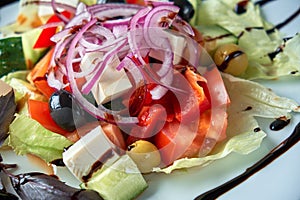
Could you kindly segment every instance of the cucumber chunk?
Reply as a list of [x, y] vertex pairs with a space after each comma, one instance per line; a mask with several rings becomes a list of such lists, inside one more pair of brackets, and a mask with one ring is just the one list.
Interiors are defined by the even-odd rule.
[[21, 37], [12, 37], [10, 38], [5, 38], [1, 40], [0, 41], [0, 76], [6, 75], [10, 72], [21, 70], [25, 70], [27, 68], [25, 63], [25, 59], [23, 54], [22, 39]]
[[123, 155], [114, 163], [110, 166], [104, 169], [103, 168], [94, 173], [90, 180], [87, 182], [82, 184], [81, 187], [91, 189], [97, 191], [104, 199], [115, 200], [128, 200], [136, 198], [140, 194], [145, 190], [148, 186], [145, 180], [132, 159], [127, 155]]
[[0, 77], [1, 77], [11, 72], [22, 70], [31, 69], [39, 60], [45, 53], [47, 49], [43, 48], [39, 49], [34, 49], [33, 47], [35, 43], [41, 32], [41, 29], [34, 29], [24, 33], [0, 39]]

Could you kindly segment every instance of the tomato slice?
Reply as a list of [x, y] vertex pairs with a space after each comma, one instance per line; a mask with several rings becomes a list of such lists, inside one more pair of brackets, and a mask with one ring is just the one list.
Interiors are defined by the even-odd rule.
[[52, 118], [50, 114], [50, 110], [48, 104], [48, 102], [39, 101], [31, 99], [29, 99], [28, 102], [28, 108], [31, 118], [37, 121], [43, 126], [47, 129], [51, 131], [65, 136], [69, 134], [69, 132], [59, 127]]
[[[230, 102], [229, 97], [226, 90], [220, 72], [213, 69], [205, 74], [205, 78], [207, 82], [196, 74], [192, 74], [186, 75], [187, 79], [191, 85], [196, 96], [197, 101], [190, 101], [189, 96], [182, 97], [181, 101], [191, 103], [184, 107], [184, 109], [177, 112], [176, 120], [167, 123], [159, 133], [155, 137], [155, 144], [158, 148], [160, 150], [164, 164], [168, 165], [172, 163], [177, 159], [185, 157], [191, 157], [207, 155], [210, 152], [217, 142], [224, 140], [226, 138], [227, 118], [227, 107]], [[182, 117], [193, 119], [191, 114], [193, 110], [200, 111], [200, 115], [198, 124], [194, 121], [197, 126], [195, 131], [195, 127], [191, 128], [193, 120], [189, 123], [182, 123]], [[176, 88], [182, 88], [183, 82], [177, 77], [179, 83], [181, 83], [181, 87]]]
[[210, 138], [215, 140], [216, 141], [220, 141], [226, 138], [227, 118], [227, 110], [228, 106], [230, 103], [230, 99], [225, 87], [223, 80], [219, 71], [216, 66], [206, 72], [203, 76], [206, 78], [207, 82], [207, 88], [209, 92], [209, 94], [211, 105], [211, 117], [210, 128], [207, 133], [206, 138]]
[[230, 99], [224, 84], [223, 80], [219, 71], [216, 66], [203, 74], [203, 76], [207, 81], [207, 90], [209, 94], [209, 98], [213, 107], [224, 106], [224, 105], [228, 106], [230, 103]]
[[137, 88], [132, 94], [129, 99], [129, 112], [131, 116], [137, 116], [139, 112], [140, 112], [144, 105], [148, 105], [152, 102], [152, 98], [150, 93], [149, 90], [153, 87], [151, 84], [147, 84]]
[[103, 122], [101, 125], [102, 128], [104, 132], [110, 141], [117, 147], [123, 149], [121, 150], [126, 150], [126, 146], [124, 138], [120, 130], [116, 125], [108, 123]]
[[[51, 28], [46, 28], [42, 30], [42, 31], [33, 48], [46, 48], [52, 46], [56, 45], [55, 44], [54, 42], [50, 40], [52, 36], [56, 33], [57, 29], [57, 27], [49, 27]], [[60, 22], [62, 20], [56, 15], [54, 15], [50, 17], [46, 23], [47, 24], [56, 22]], [[71, 13], [67, 11], [63, 11], [61, 14], [68, 18], [71, 18]]]
[[208, 97], [209, 93], [207, 86], [206, 79], [201, 76], [201, 75], [196, 73], [189, 68], [188, 67], [184, 74], [187, 80], [190, 84], [194, 91], [199, 104], [199, 108], [200, 112], [204, 112], [205, 111], [211, 107], [210, 100]]
[[130, 130], [130, 135], [135, 137], [137, 138], [144, 139], [149, 138], [153, 136], [159, 131], [162, 129], [167, 118], [167, 114], [165, 109], [162, 105], [156, 104], [155, 104], [151, 106], [144, 106], [138, 116], [139, 122], [139, 124], [133, 127], [131, 131]]
[[[172, 88], [173, 87], [178, 89], [182, 91], [176, 91], [174, 92], [175, 100], [173, 101], [172, 102], [174, 109], [175, 114], [175, 118], [179, 121], [183, 123], [190, 123], [191, 121], [195, 121], [199, 120], [199, 118], [201, 111], [199, 107], [200, 101], [199, 103], [198, 91], [193, 89], [188, 81], [185, 76], [180, 73], [175, 72], [173, 78]], [[202, 95], [204, 96], [203, 99], [206, 95]]]
[[171, 122], [167, 122], [166, 124], [161, 131], [157, 134], [156, 135], [154, 139], [154, 142], [156, 146], [159, 150], [161, 154], [162, 160], [163, 165], [167, 165], [171, 164], [176, 160], [183, 157], [188, 149], [192, 144], [196, 136], [198, 125], [196, 124], [188, 125], [178, 122], [180, 121], [175, 120]]

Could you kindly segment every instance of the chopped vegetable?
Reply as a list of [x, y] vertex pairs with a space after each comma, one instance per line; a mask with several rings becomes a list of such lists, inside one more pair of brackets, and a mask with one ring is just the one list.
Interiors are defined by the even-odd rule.
[[8, 143], [14, 150], [18, 155], [24, 155], [30, 153], [35, 155], [41, 158], [47, 162], [50, 162], [54, 160], [62, 158], [62, 153], [64, 149], [72, 144], [72, 143], [63, 136], [56, 133], [50, 131], [46, 129], [36, 121], [24, 115], [16, 115], [16, 117], [9, 127], [9, 141]]
[[154, 171], [167, 173], [171, 173], [173, 170], [185, 168], [189, 168], [195, 166], [204, 166], [212, 161], [223, 158], [232, 152], [235, 152], [241, 154], [247, 154], [260, 147], [262, 141], [266, 134], [259, 126], [255, 118], [253, 117], [276, 118], [282, 116], [291, 117], [289, 112], [300, 112], [299, 105], [297, 102], [284, 97], [279, 97], [273, 92], [258, 83], [234, 77], [227, 74], [223, 74], [224, 82], [230, 96], [231, 103], [228, 109], [228, 126], [226, 130], [227, 138], [224, 142], [216, 146], [217, 151], [214, 151], [210, 154], [204, 157], [198, 158], [183, 158], [175, 161], [173, 165], [162, 169], [156, 167]]
[[29, 99], [28, 102], [28, 108], [30, 117], [38, 122], [43, 126], [50, 131], [55, 132], [53, 133], [58, 133], [62, 135], [67, 136], [69, 132], [65, 130], [58, 126], [52, 118], [51, 116], [49, 107], [48, 102], [40, 101]]
[[105, 167], [105, 169], [98, 170], [92, 178], [87, 182], [80, 185], [84, 188], [89, 188], [98, 192], [104, 199], [115, 200], [119, 199], [120, 200], [134, 199], [148, 187], [147, 183], [139, 171], [136, 165], [128, 155], [124, 155], [121, 157], [109, 167]]
[[[35, 65], [28, 76], [12, 77], [3, 77], [15, 90], [17, 104], [28, 110], [16, 115], [9, 128], [8, 144], [18, 154], [34, 154], [47, 162], [62, 161], [73, 175], [82, 182], [81, 187], [93, 190], [79, 190], [68, 187], [54, 178], [38, 173], [11, 175], [11, 179], [16, 190], [21, 197], [34, 196], [41, 192], [49, 198], [55, 198], [57, 191], [62, 198], [134, 199], [147, 188], [147, 183], [141, 173], [157, 172], [170, 173], [174, 170], [206, 165], [212, 161], [222, 158], [233, 152], [247, 154], [259, 148], [266, 134], [259, 126], [254, 117], [278, 118], [283, 117], [289, 121], [291, 112], [300, 112], [299, 105], [292, 100], [278, 96], [259, 84], [232, 76], [227, 73], [249, 79], [262, 78], [272, 78], [285, 75], [287, 71], [296, 75], [299, 71], [298, 52], [299, 35], [283, 42], [276, 31], [269, 35], [265, 30], [271, 26], [263, 20], [256, 6], [251, 1], [244, 1], [248, 6], [240, 9], [233, 8], [238, 0], [228, 2], [215, 0], [198, 2], [199, 1], [135, 1], [130, 4], [122, 4], [107, 0], [105, 4], [98, 4], [94, 1], [83, 0], [75, 7], [54, 0], [25, 3], [31, 5], [48, 6], [53, 14], [39, 18], [38, 23], [48, 18], [45, 26], [22, 33], [27, 36], [32, 31], [40, 34], [31, 37], [39, 40], [30, 40], [30, 45], [18, 40], [19, 49], [30, 60], [20, 58], [25, 67]], [[49, 47], [48, 53], [41, 59], [37, 49]], [[256, 34], [264, 41], [256, 44]], [[25, 184], [19, 183], [19, 178], [26, 180]], [[273, 70], [265, 69], [270, 65], [274, 65]], [[188, 20], [196, 26], [197, 30], [189, 24]], [[278, 67], [284, 64], [288, 66], [283, 69]], [[34, 13], [40, 8], [33, 6]], [[215, 64], [210, 56], [215, 55]], [[218, 12], [211, 12], [212, 8]]]
[[[34, 48], [47, 48], [55, 45], [55, 43], [50, 40], [53, 35], [57, 32], [57, 28], [59, 27], [50, 27], [52, 28], [47, 28], [43, 29], [35, 43], [33, 47]], [[62, 21], [56, 14], [52, 16], [48, 19], [48, 20], [46, 24], [48, 24], [56, 22], [60, 22]], [[68, 11], [63, 11], [61, 14], [67, 18], [69, 18], [71, 17], [71, 13], [67, 12]]]

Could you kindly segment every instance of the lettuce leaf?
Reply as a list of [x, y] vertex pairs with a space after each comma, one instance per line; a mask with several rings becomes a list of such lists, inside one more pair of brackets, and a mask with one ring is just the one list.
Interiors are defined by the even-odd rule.
[[[257, 42], [253, 43], [254, 38], [263, 38], [264, 34], [262, 30], [258, 30], [245, 33], [239, 40], [239, 46], [244, 50], [247, 55], [249, 59], [249, 65], [246, 71], [247, 72], [240, 77], [251, 80], [256, 79], [270, 79], [277, 78], [283, 76], [300, 75], [300, 34], [296, 35], [291, 39], [278, 45], [277, 46], [267, 39], [261, 40], [259, 46]], [[283, 48], [283, 50], [275, 56], [272, 61], [268, 55], [268, 54], [274, 52], [278, 48]]]
[[[293, 38], [286, 41], [283, 40], [283, 34], [276, 29], [270, 33], [266, 32], [274, 27], [273, 25], [264, 19], [259, 7], [250, 1], [247, 4], [247, 9], [245, 13], [237, 14], [234, 9], [239, 0], [212, 0], [208, 1], [202, 1], [198, 6], [198, 10], [196, 14], [197, 19], [193, 25], [201, 32], [201, 29], [207, 30], [204, 27], [218, 26], [231, 33], [233, 37], [236, 37], [236, 43], [247, 55], [249, 59], [249, 64], [245, 73], [239, 77], [250, 80], [257, 79], [271, 79], [281, 77], [281, 76], [300, 75], [300, 35], [296, 34]], [[215, 43], [216, 45], [220, 45], [224, 43], [230, 43], [230, 40], [225, 40], [229, 37], [220, 37]], [[283, 49], [272, 59], [269, 55], [277, 51], [278, 47]], [[215, 29], [213, 32], [213, 37], [217, 38], [216, 31]], [[210, 52], [215, 52], [210, 49], [206, 49]], [[222, 31], [218, 36], [222, 36]], [[205, 33], [207, 37], [209, 33]], [[224, 42], [219, 42], [220, 39]], [[213, 47], [217, 48], [218, 46]]]
[[47, 98], [38, 91], [37, 88], [29, 83], [26, 78], [29, 72], [28, 70], [24, 71], [20, 71], [12, 72], [8, 74], [5, 76], [1, 77], [1, 81], [2, 80], [8, 84], [14, 89], [15, 97], [15, 101], [17, 104], [17, 109], [19, 114], [28, 114], [28, 108], [27, 103], [28, 99], [32, 99], [42, 101], [47, 101]]
[[57, 159], [61, 159], [64, 148], [69, 146], [73, 143], [63, 136], [52, 132], [46, 129], [36, 121], [25, 115], [16, 115], [16, 117], [9, 127], [9, 132], [8, 145], [11, 146], [18, 155], [24, 155], [30, 153], [35, 155], [41, 158], [47, 162], [50, 162]]
[[224, 0], [212, 0], [208, 1], [201, 1], [199, 8], [196, 14], [197, 16], [197, 24], [192, 25], [218, 25], [225, 28], [236, 36], [238, 36], [248, 27], [263, 27], [264, 23], [261, 17], [257, 11], [253, 3], [249, 2], [247, 8], [247, 12], [241, 15], [234, 12], [234, 8], [236, 4], [239, 0], [232, 1]]
[[[300, 112], [299, 104], [293, 100], [279, 96], [267, 88], [255, 82], [231, 76], [227, 74], [223, 74], [223, 79], [227, 90], [231, 100], [231, 103], [228, 109], [228, 116], [227, 139], [226, 141], [216, 146], [215, 150], [210, 155], [199, 158], [185, 158], [177, 160], [170, 166], [162, 169], [160, 168], [156, 168], [152, 171], [157, 172], [171, 173], [173, 170], [187, 168], [198, 166], [204, 166], [215, 160], [223, 158], [232, 152], [235, 152], [241, 154], [248, 154], [259, 148], [264, 137], [266, 137], [266, 133], [261, 129], [260, 129], [255, 117], [274, 118], [278, 118], [285, 115], [287, 118], [291, 118], [291, 112]], [[235, 122], [239, 120], [239, 124]]]

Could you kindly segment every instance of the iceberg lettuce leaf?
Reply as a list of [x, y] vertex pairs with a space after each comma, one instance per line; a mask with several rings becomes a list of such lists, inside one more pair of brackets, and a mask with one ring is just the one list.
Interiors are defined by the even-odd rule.
[[62, 158], [62, 154], [64, 149], [73, 143], [63, 136], [52, 132], [46, 129], [36, 121], [27, 116], [23, 114], [21, 115], [17, 114], [16, 117], [9, 127], [9, 132], [8, 145], [11, 146], [18, 155], [24, 155], [28, 153], [35, 155], [41, 158], [47, 162], [50, 162], [54, 160]]
[[218, 25], [226, 29], [230, 32], [234, 34], [235, 36], [239, 36], [246, 28], [251, 27], [263, 27], [264, 23], [256, 8], [254, 4], [249, 2], [247, 8], [247, 12], [241, 15], [234, 12], [235, 4], [236, 6], [237, 1], [233, 1], [231, 2], [223, 0], [212, 0], [208, 1], [203, 1], [200, 3], [198, 11], [196, 12], [197, 18], [197, 24], [192, 25]]
[[[233, 35], [232, 36], [236, 37], [236, 42], [247, 55], [249, 60], [249, 64], [245, 73], [239, 77], [250, 80], [257, 79], [271, 79], [280, 77], [293, 75], [298, 76], [300, 75], [300, 57], [300, 35], [296, 34], [293, 38], [286, 41], [283, 40], [284, 35], [277, 29], [273, 29], [274, 25], [266, 21], [263, 16], [259, 6], [248, 0], [246, 12], [241, 14], [237, 14], [234, 9], [239, 0], [211, 0], [209, 1], [203, 1], [198, 5], [199, 9], [196, 13], [197, 19], [193, 25], [201, 32], [201, 29], [207, 30], [203, 27], [219, 26]], [[226, 43], [232, 43], [226, 37], [222, 37], [224, 31], [220, 31], [219, 35], [216, 35], [217, 28], [211, 33], [215, 33], [212, 37], [217, 38], [220, 36], [218, 40], [222, 40], [222, 42], [216, 41], [214, 48], [215, 50], [220, 45]], [[269, 56], [281, 48], [281, 50], [276, 53], [274, 59]], [[210, 49], [206, 49], [210, 52], [215, 52]], [[209, 32], [204, 34], [208, 36]], [[268, 30], [273, 30], [269, 32]]]

